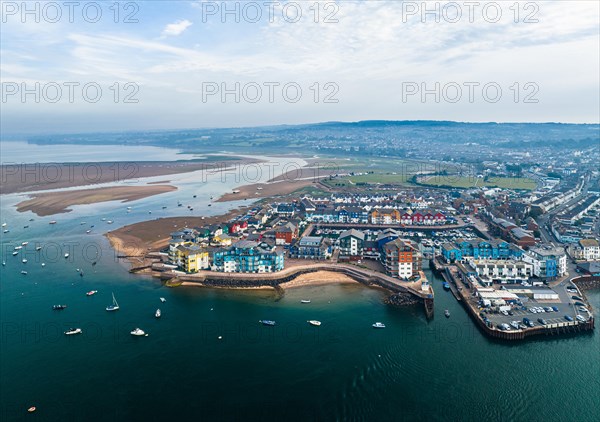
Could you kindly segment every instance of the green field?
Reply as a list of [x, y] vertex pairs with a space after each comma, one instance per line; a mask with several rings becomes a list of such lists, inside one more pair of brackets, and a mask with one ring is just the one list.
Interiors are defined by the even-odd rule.
[[486, 181], [482, 178], [458, 176], [456, 175], [437, 175], [421, 179], [419, 184], [422, 185], [442, 187], [461, 188], [486, 187], [497, 187], [505, 189], [528, 190], [532, 190], [536, 188], [536, 183], [533, 179], [515, 177], [515, 178], [506, 177], [490, 178]]

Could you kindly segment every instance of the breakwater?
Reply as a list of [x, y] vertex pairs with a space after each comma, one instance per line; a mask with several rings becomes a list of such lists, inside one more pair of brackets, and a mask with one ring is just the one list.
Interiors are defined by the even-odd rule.
[[282, 284], [293, 280], [303, 274], [325, 271], [343, 274], [366, 286], [378, 286], [392, 292], [392, 298], [387, 300], [390, 304], [403, 305], [423, 303], [428, 317], [433, 317], [433, 301], [434, 297], [432, 288], [425, 283], [425, 291], [422, 287], [427, 280], [422, 272], [419, 281], [413, 282], [405, 282], [375, 271], [340, 263], [317, 263], [291, 267], [275, 273], [224, 273], [209, 271], [202, 271], [192, 274], [187, 274], [172, 270], [162, 272], [159, 277], [163, 280], [169, 281], [169, 285], [176, 285], [181, 282], [197, 283], [205, 286], [235, 288], [270, 287], [276, 287]]

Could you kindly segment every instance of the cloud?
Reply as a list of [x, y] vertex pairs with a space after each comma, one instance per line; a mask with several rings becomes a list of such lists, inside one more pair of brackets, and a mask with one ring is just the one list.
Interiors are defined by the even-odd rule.
[[192, 22], [186, 19], [180, 20], [173, 23], [167, 25], [162, 32], [162, 36], [178, 36], [183, 33], [186, 29], [192, 25]]

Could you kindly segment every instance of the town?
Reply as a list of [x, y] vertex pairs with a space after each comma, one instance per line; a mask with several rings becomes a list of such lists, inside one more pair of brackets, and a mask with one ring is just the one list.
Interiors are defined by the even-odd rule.
[[265, 277], [266, 273], [284, 273], [288, 280], [291, 268], [300, 273], [316, 263], [338, 268], [351, 267], [358, 271], [381, 274], [398, 287], [397, 291], [415, 295], [423, 302], [433, 299], [433, 290], [423, 271], [428, 268], [445, 278], [444, 289], [450, 290], [490, 335], [505, 338], [523, 338], [529, 334], [554, 333], [594, 329], [594, 317], [582, 291], [600, 278], [600, 246], [598, 240], [600, 193], [597, 180], [586, 174], [557, 180], [550, 176], [538, 179], [538, 188], [533, 191], [506, 188], [436, 189], [425, 187], [392, 191], [387, 185], [378, 191], [333, 192], [329, 195], [288, 196], [285, 201], [263, 200], [228, 221], [199, 227], [184, 227], [170, 234], [169, 246], [151, 267], [166, 279], [204, 280], [222, 273], [243, 275], [259, 284], [276, 276]]

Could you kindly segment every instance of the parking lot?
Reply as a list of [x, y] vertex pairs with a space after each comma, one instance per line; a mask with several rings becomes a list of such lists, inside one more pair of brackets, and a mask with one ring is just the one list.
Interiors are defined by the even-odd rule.
[[[511, 330], [516, 329], [509, 325], [513, 320], [523, 324], [523, 319], [527, 318], [536, 326], [542, 325], [538, 320], [543, 319], [547, 325], [558, 324], [571, 324], [578, 321], [576, 315], [580, 315], [587, 320], [590, 316], [589, 312], [579, 311], [580, 305], [576, 305], [575, 302], [586, 303], [582, 300], [573, 299], [573, 296], [581, 297], [578, 292], [568, 292], [566, 288], [568, 284], [566, 283], [551, 289], [559, 294], [559, 300], [546, 300], [540, 301], [525, 297], [519, 296], [521, 304], [511, 305], [511, 310], [507, 312], [508, 315], [489, 309], [481, 309], [482, 315], [488, 318], [493, 327], [497, 329], [500, 324], [508, 324]], [[538, 309], [545, 308], [544, 311], [532, 312], [532, 309]], [[569, 322], [565, 317], [567, 315], [573, 319]], [[524, 328], [522, 324], [520, 329]]]

